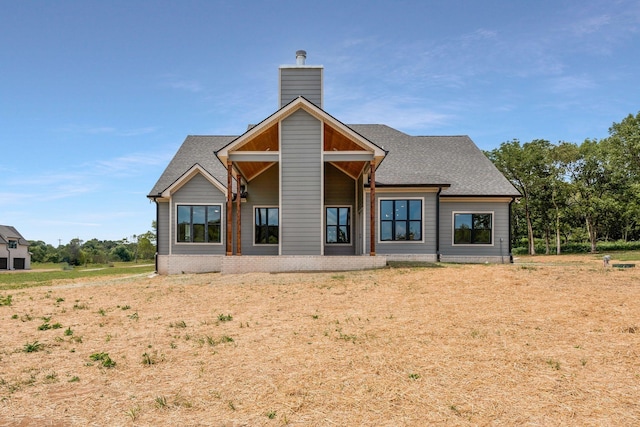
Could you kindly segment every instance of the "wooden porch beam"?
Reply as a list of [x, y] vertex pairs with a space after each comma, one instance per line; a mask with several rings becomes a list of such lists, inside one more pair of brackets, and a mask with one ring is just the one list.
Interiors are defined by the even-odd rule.
[[239, 172], [236, 177], [237, 188], [236, 203], [236, 255], [241, 256], [241, 187], [242, 177]]
[[233, 253], [232, 240], [232, 207], [233, 209], [232, 198], [233, 194], [232, 187], [232, 176], [233, 178], [232, 164], [231, 160], [227, 160], [227, 195], [226, 218], [226, 255], [230, 257]]
[[370, 163], [370, 256], [376, 256], [375, 243], [375, 219], [376, 215], [375, 208], [375, 160], [371, 160]]

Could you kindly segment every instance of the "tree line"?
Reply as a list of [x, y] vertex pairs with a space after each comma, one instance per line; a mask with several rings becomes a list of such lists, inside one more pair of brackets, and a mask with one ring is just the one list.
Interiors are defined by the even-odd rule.
[[[609, 137], [598, 140], [587, 139], [580, 143], [562, 141], [555, 144], [541, 138], [524, 143], [516, 139], [502, 143], [498, 148], [484, 153], [522, 194], [522, 198], [512, 205], [512, 245], [515, 253], [556, 253], [587, 250], [595, 253], [603, 242], [624, 242], [618, 247], [640, 249], [640, 245], [628, 244], [640, 240], [640, 112], [634, 116], [630, 114], [619, 123], [614, 123], [609, 129]], [[609, 244], [610, 250], [617, 248]]]
[[79, 239], [72, 239], [69, 243], [56, 247], [39, 240], [30, 242], [29, 250], [31, 254], [31, 261], [35, 263], [66, 263], [70, 265], [107, 264], [111, 262], [123, 261], [154, 260], [156, 249], [156, 233], [152, 230], [145, 233], [116, 241], [92, 239], [85, 242]]

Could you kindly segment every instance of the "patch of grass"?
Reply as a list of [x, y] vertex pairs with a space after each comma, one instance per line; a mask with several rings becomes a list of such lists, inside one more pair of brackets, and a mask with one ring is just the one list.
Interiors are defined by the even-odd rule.
[[560, 370], [561, 368], [560, 362], [556, 360], [552, 359], [548, 359], [546, 362], [552, 369], [556, 370]]
[[170, 327], [175, 328], [186, 328], [187, 326], [185, 321], [184, 320], [180, 320], [182, 321], [173, 322], [169, 324]]
[[79, 310], [88, 309], [88, 305], [84, 303], [78, 304], [80, 303], [75, 303], [73, 307], [74, 310]]
[[39, 326], [38, 325], [38, 330], [48, 330], [52, 328], [48, 322], [44, 322], [44, 323]]
[[131, 307], [128, 305], [126, 305], [121, 307], [120, 306], [121, 310], [129, 310]]
[[146, 352], [142, 354], [142, 364], [145, 365], [152, 365], [157, 364], [159, 360], [156, 352], [154, 350], [153, 354], [150, 354]]
[[142, 275], [150, 273], [155, 270], [155, 266], [152, 264], [142, 266], [139, 264], [131, 263], [117, 266], [113, 268], [96, 270], [91, 265], [86, 269], [78, 268], [66, 270], [48, 271], [40, 271], [36, 269], [19, 274], [7, 274], [0, 275], [0, 290], [25, 288], [51, 285], [53, 281], [68, 279], [89, 278], [93, 278], [105, 276], [127, 275]]
[[417, 268], [444, 268], [445, 266], [439, 263], [432, 262], [412, 261], [388, 261], [387, 266], [391, 268], [412, 268], [410, 269]]
[[0, 306], [11, 306], [12, 304], [12, 295], [8, 295], [4, 296], [0, 296]]
[[98, 311], [98, 315], [99, 314], [102, 316], [106, 316], [106, 311], [104, 309], [100, 308]]
[[27, 342], [24, 346], [23, 351], [27, 353], [37, 352], [43, 349], [44, 345], [43, 344], [38, 342], [39, 341], [35, 341], [31, 343]]
[[231, 314], [223, 315], [225, 314], [219, 314], [218, 317], [218, 321], [223, 322], [231, 321], [233, 318]]
[[64, 332], [64, 335], [67, 336], [72, 336], [73, 334], [73, 332], [69, 326]]
[[269, 419], [275, 419], [276, 415], [277, 415], [276, 411], [272, 411], [274, 410], [267, 412], [266, 415]]
[[69, 382], [79, 382], [80, 380], [81, 379], [77, 376], [74, 376], [67, 381]]
[[411, 373], [408, 375], [410, 379], [415, 380], [419, 379], [421, 376], [419, 374], [415, 373]]
[[99, 353], [95, 353], [90, 356], [90, 360], [97, 361], [101, 362], [102, 366], [106, 368], [110, 368], [115, 367], [116, 363], [116, 362], [112, 360], [108, 354], [108, 353], [101, 352]]
[[157, 396], [155, 399], [155, 406], [158, 408], [166, 408], [167, 406], [167, 398], [164, 396]]
[[127, 317], [129, 318], [129, 319], [137, 321], [139, 318], [139, 316], [137, 312], [135, 312]]
[[350, 341], [355, 344], [357, 339], [357, 336], [353, 334], [343, 334], [340, 328], [336, 330], [339, 334], [339, 339], [346, 341]]
[[136, 421], [138, 417], [141, 410], [139, 406], [137, 406], [129, 409], [126, 413], [131, 419], [132, 421]]
[[58, 380], [58, 378], [57, 373], [53, 372], [49, 374], [48, 373], [45, 377], [45, 380], [48, 382], [57, 382]]

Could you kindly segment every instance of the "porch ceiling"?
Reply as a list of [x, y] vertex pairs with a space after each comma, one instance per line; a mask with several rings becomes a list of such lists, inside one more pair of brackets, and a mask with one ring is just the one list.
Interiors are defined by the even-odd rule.
[[[233, 150], [239, 154], [244, 153], [245, 161], [241, 160], [239, 156], [234, 156], [234, 167], [246, 180], [250, 181], [274, 164], [273, 159], [258, 159], [267, 153], [279, 153], [279, 122], [275, 122], [266, 129]], [[323, 126], [323, 151], [328, 152], [372, 153], [369, 149], [325, 122]], [[360, 159], [344, 161], [331, 161], [329, 162], [356, 180], [369, 163]]]
[[277, 152], [279, 149], [279, 125], [277, 122], [253, 138], [249, 140], [244, 144], [236, 149], [235, 151], [270, 151]]

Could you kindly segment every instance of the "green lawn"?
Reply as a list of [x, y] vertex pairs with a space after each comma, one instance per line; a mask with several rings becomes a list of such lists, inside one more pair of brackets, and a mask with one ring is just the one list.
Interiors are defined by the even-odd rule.
[[67, 270], [63, 270], [61, 264], [40, 264], [32, 265], [32, 270], [28, 271], [11, 273], [4, 273], [0, 274], [0, 290], [5, 290], [50, 285], [53, 280], [70, 279], [89, 277], [93, 278], [102, 276], [146, 274], [153, 272], [155, 268], [154, 264], [132, 263], [115, 263], [113, 267], [98, 265], [93, 265], [85, 267], [78, 267]]

